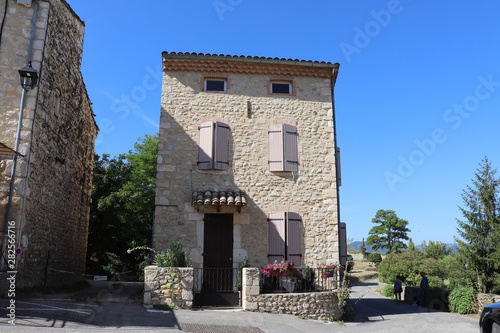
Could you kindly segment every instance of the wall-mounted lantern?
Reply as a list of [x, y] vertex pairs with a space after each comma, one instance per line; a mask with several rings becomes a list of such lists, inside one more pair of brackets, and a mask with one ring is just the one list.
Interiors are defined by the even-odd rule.
[[38, 77], [36, 70], [32, 68], [31, 62], [29, 62], [28, 66], [24, 67], [19, 70], [21, 86], [25, 90], [33, 89], [37, 83]]

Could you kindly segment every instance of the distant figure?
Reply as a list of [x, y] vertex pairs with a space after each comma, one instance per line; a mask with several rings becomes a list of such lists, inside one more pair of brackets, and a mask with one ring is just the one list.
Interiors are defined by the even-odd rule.
[[394, 293], [396, 300], [396, 301], [400, 302], [401, 300], [401, 294], [403, 289], [402, 288], [402, 281], [400, 277], [401, 276], [397, 276], [395, 281], [394, 284]]
[[427, 291], [429, 287], [428, 277], [427, 277], [425, 272], [421, 271], [420, 274], [422, 277], [420, 284], [419, 297], [419, 305], [422, 306], [426, 306], [426, 299]]

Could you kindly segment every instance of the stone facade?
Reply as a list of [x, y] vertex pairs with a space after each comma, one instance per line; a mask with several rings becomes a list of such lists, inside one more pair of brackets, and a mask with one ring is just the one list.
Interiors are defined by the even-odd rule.
[[[33, 1], [27, 6], [9, 0], [0, 0], [0, 8], [5, 8], [5, 2], [8, 1], [0, 47], [0, 113], [0, 142], [12, 148], [16, 146], [17, 130], [19, 114], [23, 111], [18, 152], [24, 156], [17, 158], [17, 166], [9, 220], [15, 222], [16, 246], [22, 252], [16, 257], [17, 267], [17, 285], [21, 287], [46, 284], [68, 283], [81, 278], [84, 272], [90, 202], [94, 144], [97, 133], [97, 128], [89, 99], [80, 70], [81, 66], [84, 28], [84, 24], [64, 0]], [[14, 159], [10, 156], [0, 156], [0, 209], [3, 231]], [[26, 66], [30, 61], [39, 76], [38, 85], [22, 94], [18, 70]]]
[[[172, 241], [180, 241], [190, 255], [193, 267], [203, 267], [204, 253], [206, 214], [232, 214], [232, 264], [235, 268], [247, 256], [252, 267], [262, 267], [268, 263], [268, 247], [269, 215], [276, 212], [294, 212], [300, 216], [300, 265], [317, 266], [321, 263], [339, 263], [339, 224], [337, 156], [333, 102], [333, 92], [339, 64], [279, 59], [224, 56], [197, 54], [178, 54], [163, 52], [164, 69], [161, 108], [156, 205], [152, 246], [157, 250], [166, 250]], [[198, 159], [200, 132], [199, 125], [207, 121], [218, 121], [230, 126], [229, 145], [228, 170], [198, 170]], [[296, 127], [298, 134], [298, 171], [273, 172], [269, 170], [269, 127], [274, 124], [286, 124]], [[246, 200], [241, 206], [196, 204], [196, 193], [208, 191], [242, 191]], [[226, 91], [207, 91], [204, 86], [206, 78], [226, 81]], [[273, 81], [291, 83], [290, 94], [272, 93], [270, 87]]]

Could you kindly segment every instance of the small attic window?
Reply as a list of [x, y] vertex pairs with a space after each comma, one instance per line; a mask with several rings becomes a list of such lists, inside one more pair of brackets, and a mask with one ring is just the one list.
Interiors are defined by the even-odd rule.
[[207, 91], [226, 91], [227, 89], [227, 80], [223, 79], [205, 79], [204, 90]]
[[292, 86], [290, 82], [272, 82], [271, 85], [271, 93], [290, 94], [292, 93]]

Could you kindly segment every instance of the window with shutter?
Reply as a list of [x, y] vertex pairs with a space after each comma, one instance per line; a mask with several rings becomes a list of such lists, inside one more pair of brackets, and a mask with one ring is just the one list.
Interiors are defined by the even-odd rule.
[[268, 257], [268, 262], [272, 264], [275, 260], [279, 261], [283, 258], [289, 261], [293, 261], [295, 265], [300, 266], [302, 257], [300, 242], [300, 228], [301, 220], [299, 214], [292, 212], [277, 212], [270, 214], [268, 220], [269, 224]]
[[335, 161], [336, 173], [337, 182], [337, 186], [341, 186], [342, 184], [341, 169], [340, 148], [338, 147], [336, 147]]
[[269, 126], [268, 134], [269, 136], [269, 171], [298, 171], [298, 135], [296, 127], [288, 124], [276, 124]]
[[199, 127], [200, 133], [198, 164], [198, 169], [203, 170], [229, 170], [229, 134], [230, 128], [226, 123], [210, 121], [201, 124]]

